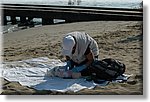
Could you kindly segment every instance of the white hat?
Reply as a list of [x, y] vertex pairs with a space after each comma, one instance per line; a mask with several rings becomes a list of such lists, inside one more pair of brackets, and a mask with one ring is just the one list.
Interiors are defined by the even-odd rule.
[[75, 40], [74, 39], [71, 35], [68, 35], [63, 38], [62, 47], [63, 47], [62, 54], [68, 56], [70, 56], [72, 54], [72, 50], [75, 44]]

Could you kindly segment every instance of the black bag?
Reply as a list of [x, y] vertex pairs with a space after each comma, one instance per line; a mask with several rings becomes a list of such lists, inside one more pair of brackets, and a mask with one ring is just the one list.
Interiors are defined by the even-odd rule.
[[93, 62], [89, 68], [91, 74], [94, 78], [99, 79], [108, 80], [110, 81], [116, 78], [124, 73], [126, 68], [124, 64], [117, 60], [110, 58], [106, 58], [106, 59], [95, 61]]

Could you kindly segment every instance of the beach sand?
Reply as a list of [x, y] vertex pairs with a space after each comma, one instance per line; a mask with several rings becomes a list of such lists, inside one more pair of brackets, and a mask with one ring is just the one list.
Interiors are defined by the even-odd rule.
[[100, 51], [99, 57], [100, 59], [107, 58], [111, 58], [118, 59], [126, 65], [126, 74], [132, 74], [131, 78], [125, 83], [111, 83], [104, 87], [97, 86], [96, 88], [89, 90], [90, 89], [85, 89], [78, 92], [77, 93], [69, 92], [64, 93], [48, 91], [42, 90], [44, 91], [38, 91], [28, 87], [22, 86], [16, 82], [10, 82], [7, 80], [3, 79], [3, 90], [2, 94], [91, 94], [112, 95], [110, 94], [117, 95], [132, 95], [130, 94], [139, 95], [143, 95], [143, 40], [142, 23], [144, 22], [138, 21], [93, 21], [91, 22], [86, 22], [68, 23], [64, 24], [50, 25], [39, 27], [27, 29], [15, 32], [3, 34], [3, 56], [2, 54], [3, 61], [16, 61], [40, 57], [45, 57], [61, 59], [63, 62], [64, 58], [61, 54], [61, 41], [63, 36], [67, 33], [74, 31], [83, 31], [87, 33], [95, 39], [98, 43]]

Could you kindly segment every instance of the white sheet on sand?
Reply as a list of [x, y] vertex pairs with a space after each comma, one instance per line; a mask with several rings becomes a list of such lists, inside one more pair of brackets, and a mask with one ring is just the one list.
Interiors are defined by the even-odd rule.
[[[8, 80], [9, 81], [14, 81], [18, 82], [22, 85], [24, 86], [28, 86], [34, 88], [38, 90], [49, 90], [62, 92], [71, 91], [76, 92], [86, 88], [91, 89], [95, 87], [97, 85], [104, 86], [108, 84], [110, 82], [106, 81], [101, 81], [101, 83], [97, 84], [92, 81], [85, 81], [87, 80], [83, 78], [77, 79], [64, 79], [56, 77], [52, 77], [46, 76], [46, 71], [57, 66], [62, 66], [66, 64], [65, 62], [61, 62], [60, 60], [56, 59], [50, 59], [46, 57], [38, 57], [40, 58], [35, 58], [21, 61], [9, 62], [3, 62], [0, 67], [1, 74], [0, 76]], [[115, 80], [114, 82], [126, 81], [130, 76], [128, 75], [124, 75], [123, 77], [121, 76], [117, 78], [121, 80]]]

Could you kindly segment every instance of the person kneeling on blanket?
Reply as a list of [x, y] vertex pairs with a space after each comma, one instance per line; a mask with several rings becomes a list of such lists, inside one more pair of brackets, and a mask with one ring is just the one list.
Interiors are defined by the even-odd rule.
[[[97, 42], [91, 37], [86, 33], [84, 32], [72, 32], [67, 34], [63, 37], [62, 46], [62, 53], [66, 58], [67, 65], [66, 66], [66, 70], [68, 70], [68, 73], [71, 73], [67, 76], [69, 77], [76, 78], [80, 78], [81, 76], [85, 76], [86, 72], [85, 70], [89, 67], [94, 60], [98, 58], [99, 52], [99, 50]], [[62, 77], [63, 77], [62, 73], [60, 76], [62, 75]], [[63, 74], [66, 75], [66, 74], [67, 73]]]
[[106, 58], [102, 60], [98, 60], [99, 49], [98, 48], [97, 42], [91, 37], [87, 34], [83, 32], [71, 32], [64, 37], [62, 43], [62, 53], [66, 58], [66, 66], [60, 66], [56, 67], [52, 70], [51, 70], [49, 75], [53, 76], [57, 76], [63, 78], [79, 78], [83, 76], [86, 76], [86, 79], [91, 80], [95, 80], [99, 79], [106, 80], [112, 80], [123, 74], [125, 71], [125, 65], [119, 61], [111, 58]]

